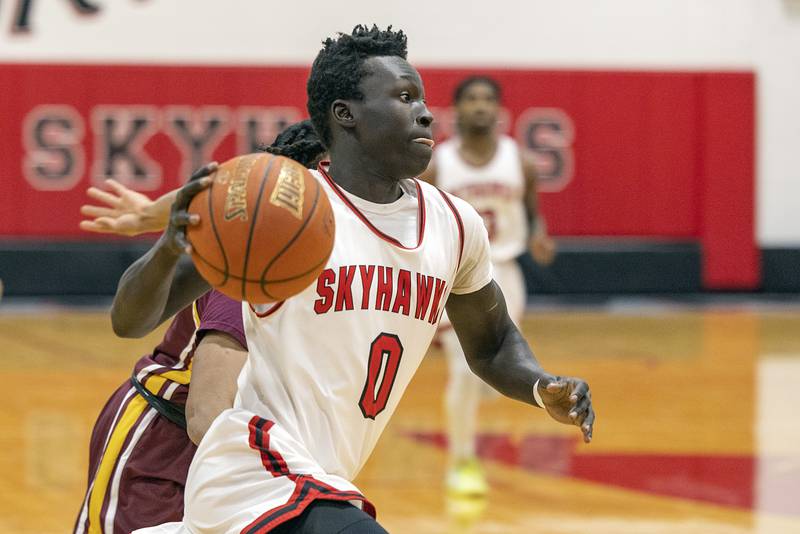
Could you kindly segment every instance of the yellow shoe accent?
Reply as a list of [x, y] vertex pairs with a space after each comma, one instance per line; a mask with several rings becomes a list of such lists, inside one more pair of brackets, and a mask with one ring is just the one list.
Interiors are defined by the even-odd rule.
[[486, 495], [488, 491], [488, 485], [479, 463], [476, 459], [472, 459], [460, 462], [447, 474], [446, 484], [448, 492], [454, 495], [467, 497], [472, 496], [477, 497]]

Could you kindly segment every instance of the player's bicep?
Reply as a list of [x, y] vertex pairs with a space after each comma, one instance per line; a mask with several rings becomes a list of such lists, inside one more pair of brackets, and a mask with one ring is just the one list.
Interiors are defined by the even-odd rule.
[[508, 313], [504, 297], [497, 283], [492, 281], [477, 291], [461, 295], [451, 294], [446, 305], [447, 313], [466, 356], [471, 365], [475, 362], [493, 358], [499, 350], [510, 328], [514, 327]]
[[192, 375], [186, 406], [187, 431], [193, 442], [198, 443], [216, 417], [224, 410], [232, 407], [237, 390], [237, 380], [248, 354], [242, 347], [239, 341], [224, 333], [213, 331], [206, 334], [200, 342], [193, 356]]

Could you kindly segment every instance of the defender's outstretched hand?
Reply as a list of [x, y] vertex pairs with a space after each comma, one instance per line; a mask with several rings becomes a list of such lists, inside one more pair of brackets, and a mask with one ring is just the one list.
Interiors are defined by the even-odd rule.
[[212, 183], [211, 175], [218, 169], [218, 162], [213, 162], [203, 166], [192, 174], [190, 181], [178, 190], [170, 211], [169, 220], [163, 237], [165, 245], [175, 253], [191, 253], [191, 247], [186, 237], [186, 226], [190, 224], [195, 225], [199, 223], [199, 215], [188, 213], [188, 207], [193, 197]]
[[110, 233], [129, 236], [133, 236], [149, 232], [157, 232], [163, 230], [167, 223], [169, 214], [169, 205], [162, 209], [163, 213], [158, 213], [158, 201], [153, 201], [145, 195], [130, 189], [111, 178], [104, 182], [110, 191], [106, 191], [95, 187], [87, 188], [87, 195], [103, 205], [83, 205], [80, 209], [81, 214], [92, 219], [81, 221], [79, 226], [82, 230], [98, 233]]
[[565, 377], [554, 377], [549, 383], [543, 382], [538, 382], [538, 393], [545, 408], [552, 418], [562, 423], [579, 426], [583, 434], [584, 442], [591, 443], [595, 415], [592, 404], [591, 395], [588, 384], [579, 378]]

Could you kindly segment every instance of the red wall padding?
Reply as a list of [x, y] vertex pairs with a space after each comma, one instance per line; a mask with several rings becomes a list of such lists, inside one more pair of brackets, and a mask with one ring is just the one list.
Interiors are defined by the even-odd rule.
[[[571, 178], [556, 191], [542, 193], [542, 207], [553, 235], [662, 237], [700, 239], [704, 249], [704, 281], [708, 288], [752, 288], [759, 284], [758, 252], [754, 237], [755, 81], [753, 73], [490, 70], [485, 72], [500, 80], [504, 90], [503, 103], [510, 113], [509, 131], [514, 135], [525, 110], [555, 108], [574, 125], [574, 137], [565, 149], [573, 158]], [[306, 68], [222, 67], [0, 65], [0, 162], [0, 236], [43, 237], [84, 237], [77, 227], [79, 206], [84, 202], [95, 156], [92, 110], [101, 105], [155, 107], [160, 114], [166, 106], [227, 106], [235, 129], [238, 110], [246, 106], [289, 106], [304, 114]], [[85, 157], [84, 173], [65, 191], [37, 191], [22, 174], [26, 153], [23, 142], [25, 118], [34, 107], [46, 104], [73, 107], [83, 119], [85, 130], [81, 144]], [[144, 144], [145, 153], [160, 166], [163, 177], [153, 195], [178, 186], [189, 163], [162, 125]], [[429, 105], [439, 108], [447, 107], [457, 80], [475, 71], [462, 69], [422, 69]], [[229, 132], [211, 153], [221, 161], [237, 152], [236, 136]]]

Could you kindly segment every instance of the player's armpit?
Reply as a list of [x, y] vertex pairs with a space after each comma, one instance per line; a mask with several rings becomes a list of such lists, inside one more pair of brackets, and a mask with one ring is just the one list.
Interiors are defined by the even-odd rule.
[[186, 407], [187, 432], [193, 443], [198, 444], [216, 417], [224, 410], [232, 407], [237, 389], [237, 378], [247, 358], [248, 354], [234, 338], [222, 332], [213, 331], [206, 334], [200, 342], [193, 357], [192, 376]]

